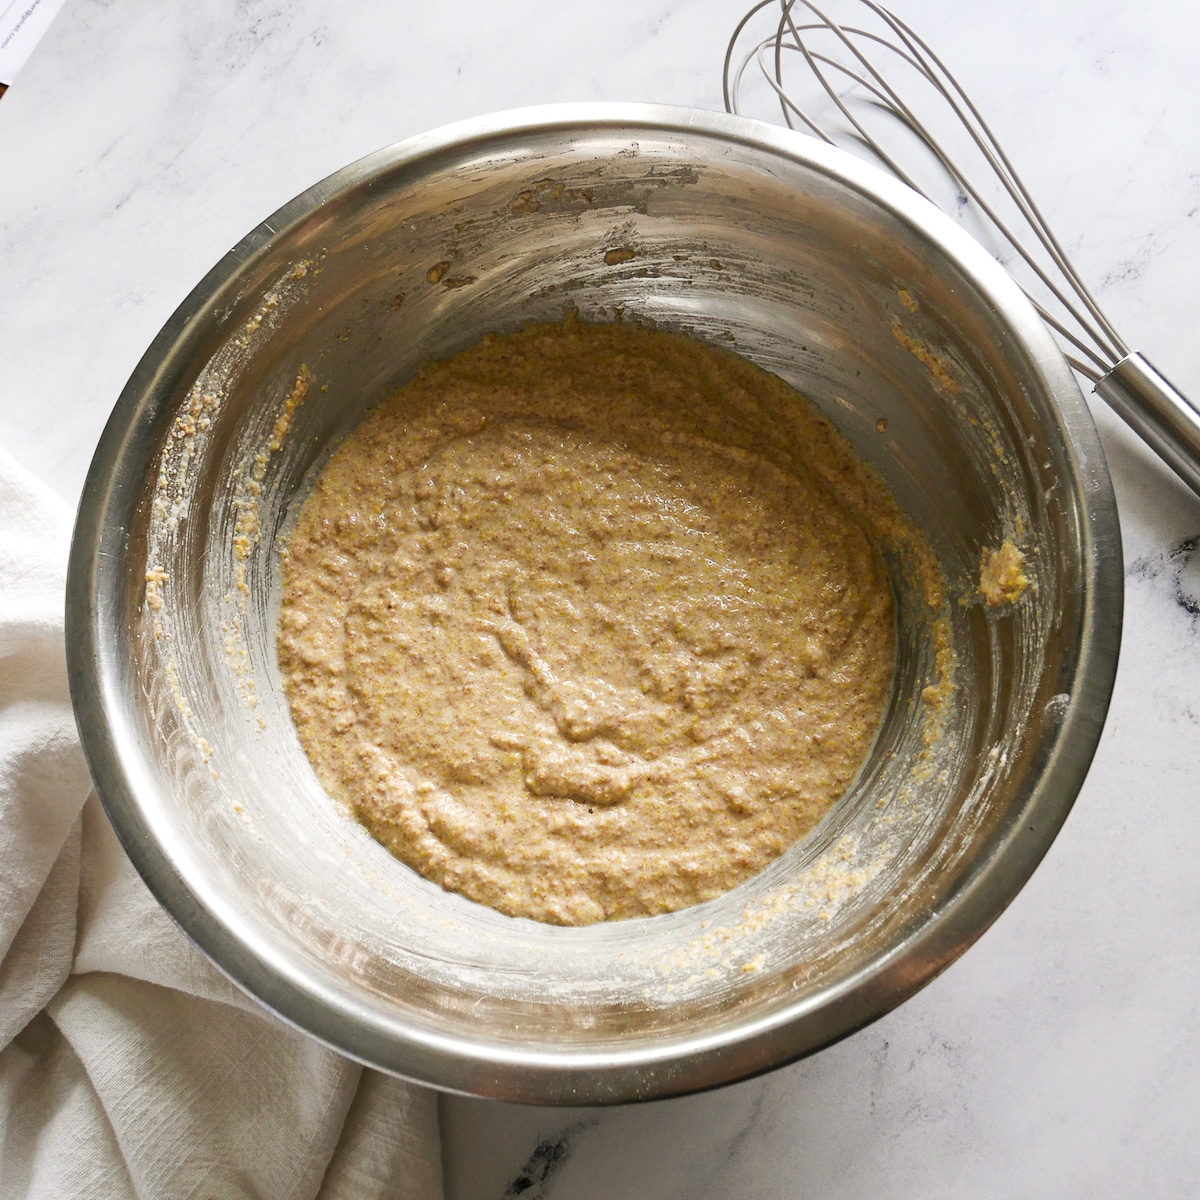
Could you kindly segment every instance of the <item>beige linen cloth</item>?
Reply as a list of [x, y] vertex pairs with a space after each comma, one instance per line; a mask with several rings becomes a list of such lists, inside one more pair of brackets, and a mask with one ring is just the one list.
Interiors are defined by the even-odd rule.
[[440, 1200], [443, 1194], [435, 1093], [356, 1065], [283, 1024], [230, 984], [186, 938], [150, 895], [124, 854], [91, 788], [69, 704], [62, 629], [64, 582], [71, 518], [64, 504], [0, 450], [0, 1200], [235, 1200]]

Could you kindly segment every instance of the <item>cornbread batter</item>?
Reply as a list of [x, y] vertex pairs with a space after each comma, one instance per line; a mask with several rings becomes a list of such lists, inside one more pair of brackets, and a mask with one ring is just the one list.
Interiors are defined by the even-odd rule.
[[851, 783], [876, 733], [889, 691], [894, 662], [893, 593], [877, 544], [896, 509], [826, 421], [777, 379], [735, 357], [682, 337], [622, 324], [595, 326], [570, 321], [491, 338], [447, 361], [432, 364], [366, 419], [323, 470], [285, 549], [279, 659], [298, 734], [321, 780], [391, 852], [437, 884], [512, 915], [568, 925], [657, 914], [716, 897], [757, 872], [815, 825]]

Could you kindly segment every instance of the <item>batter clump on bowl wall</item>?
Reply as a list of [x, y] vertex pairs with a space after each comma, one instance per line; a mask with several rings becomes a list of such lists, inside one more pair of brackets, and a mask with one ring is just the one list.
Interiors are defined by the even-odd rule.
[[326, 790], [349, 806], [382, 844], [431, 881], [511, 915], [568, 925], [652, 915], [712, 899], [755, 874], [816, 825], [851, 784], [872, 744], [889, 696], [895, 654], [892, 588], [880, 550], [902, 520], [894, 500], [823, 417], [778, 379], [731, 354], [680, 336], [628, 324], [590, 325], [571, 320], [490, 338], [446, 361], [428, 364], [390, 400], [369, 415], [323, 469], [283, 551], [284, 587], [278, 646], [282, 676], [301, 741]]

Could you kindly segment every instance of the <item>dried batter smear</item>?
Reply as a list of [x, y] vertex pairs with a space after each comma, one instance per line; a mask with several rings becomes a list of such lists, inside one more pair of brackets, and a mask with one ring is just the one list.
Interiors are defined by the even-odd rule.
[[278, 656], [296, 727], [320, 779], [394, 854], [439, 885], [512, 915], [568, 924], [651, 915], [715, 897], [757, 872], [818, 823], [853, 780], [876, 734], [889, 693], [894, 661], [893, 597], [879, 545], [900, 519], [895, 504], [825, 420], [780, 381], [736, 357], [681, 337], [633, 326], [566, 323], [489, 339], [448, 361], [432, 364], [366, 420], [322, 472], [286, 548]]
[[1024, 556], [1011, 541], [1004, 541], [998, 550], [984, 549], [981, 554], [981, 561], [979, 591], [989, 606], [993, 607], [1016, 602], [1024, 592], [1029, 582], [1024, 570]]

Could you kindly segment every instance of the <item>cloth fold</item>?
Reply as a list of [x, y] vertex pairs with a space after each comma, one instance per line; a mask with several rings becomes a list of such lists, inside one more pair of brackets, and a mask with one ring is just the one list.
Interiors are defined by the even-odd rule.
[[62, 633], [62, 608], [71, 516], [61, 501], [0, 450], [0, 1200], [168, 1200], [253, 1197], [257, 1200], [440, 1200], [443, 1194], [436, 1098], [432, 1091], [359, 1066], [282, 1023], [231, 984], [192, 944], [154, 900], [125, 856], [92, 789], [71, 714]]

